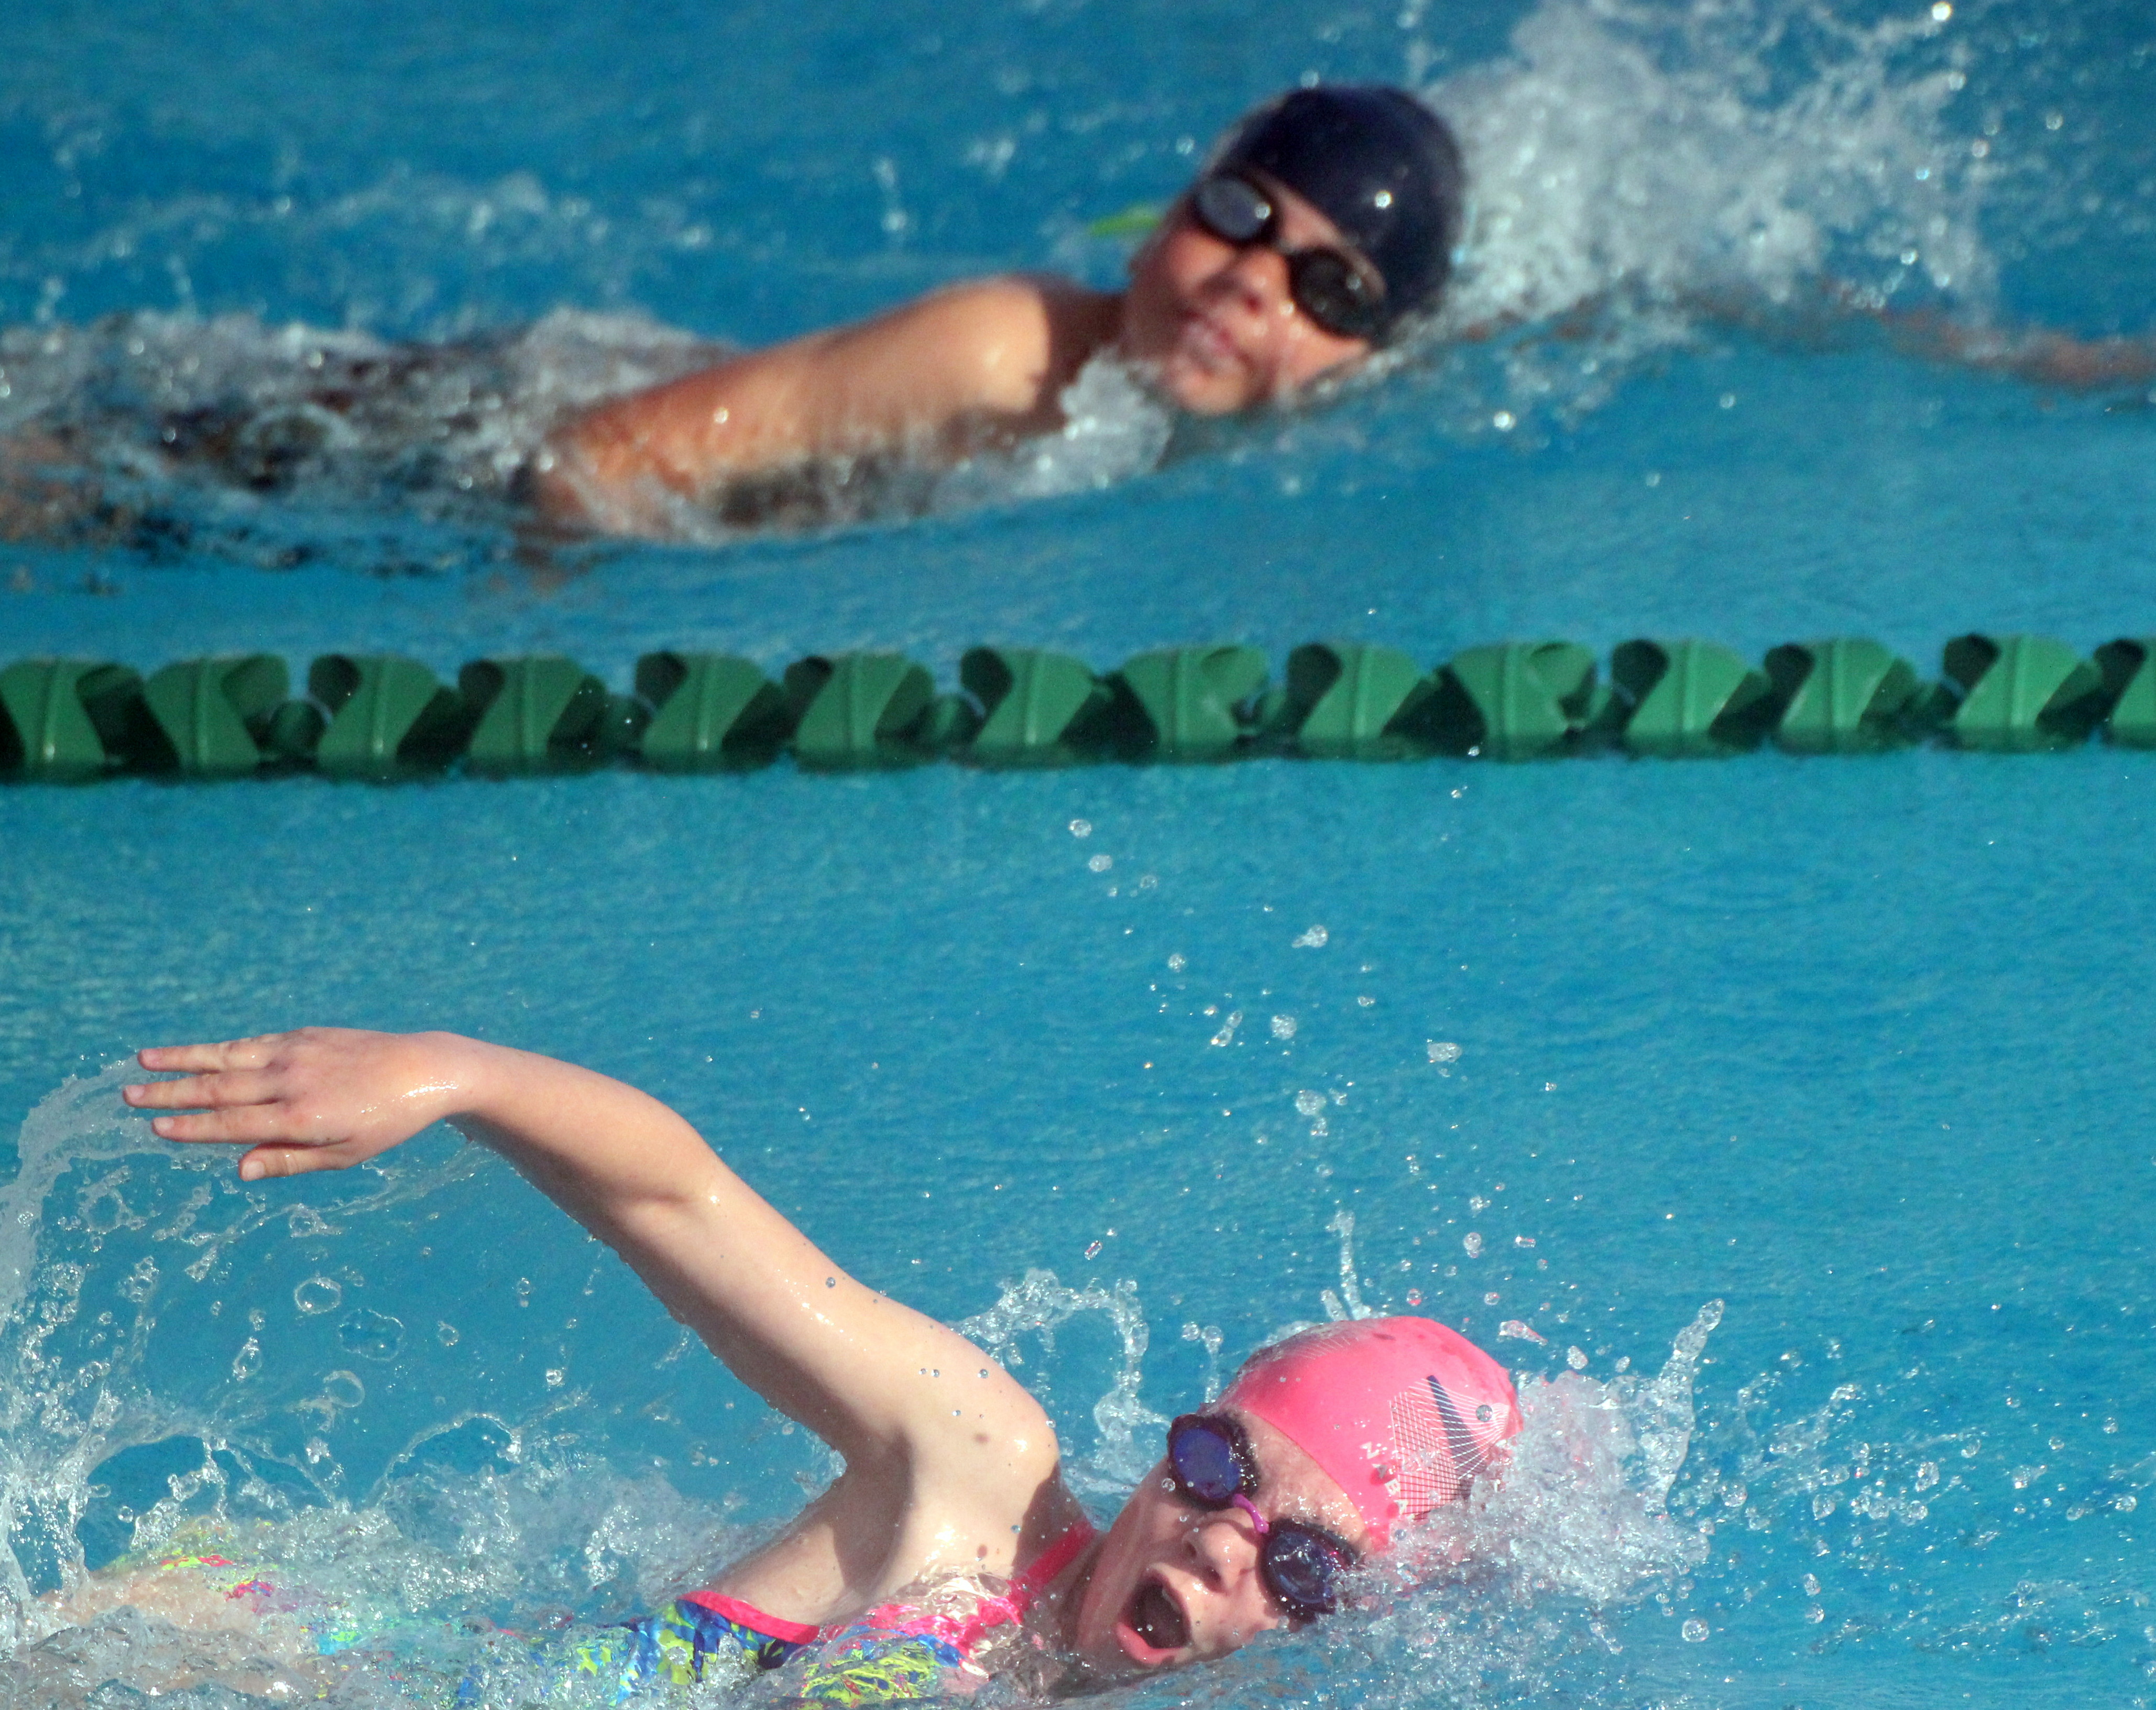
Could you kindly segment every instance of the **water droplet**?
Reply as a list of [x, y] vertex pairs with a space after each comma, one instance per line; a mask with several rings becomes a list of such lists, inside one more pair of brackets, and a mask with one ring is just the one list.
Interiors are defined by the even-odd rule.
[[367, 1308], [358, 1308], [341, 1321], [337, 1331], [339, 1343], [347, 1353], [378, 1362], [394, 1360], [400, 1350], [404, 1327], [397, 1317]]
[[1509, 433], [1517, 426], [1517, 419], [1511, 411], [1499, 410], [1494, 413], [1491, 419], [1493, 427], [1501, 433]]
[[1419, 1290], [1410, 1288], [1405, 1294], [1406, 1303], [1412, 1307], [1419, 1306], [1422, 1302], [1423, 1297]]

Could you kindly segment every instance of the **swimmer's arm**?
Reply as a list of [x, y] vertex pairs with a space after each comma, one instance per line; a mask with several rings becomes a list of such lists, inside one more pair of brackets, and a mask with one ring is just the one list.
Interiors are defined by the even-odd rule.
[[1091, 353], [1116, 335], [1120, 299], [1050, 279], [1006, 276], [951, 286], [860, 323], [803, 336], [597, 407], [562, 425], [551, 437], [536, 469], [537, 506], [550, 521], [626, 532], [665, 533], [669, 504], [700, 499], [732, 479], [785, 469], [814, 459], [902, 449], [933, 460], [960, 454], [971, 443], [1022, 436], [1056, 424], [1058, 395]]
[[130, 1105], [161, 1112], [152, 1126], [167, 1140], [246, 1146], [239, 1172], [248, 1181], [353, 1166], [440, 1120], [501, 1152], [526, 1178], [621, 1255], [677, 1318], [691, 1327], [743, 1382], [839, 1450], [860, 1472], [968, 1480], [992, 1502], [1000, 1485], [1029, 1492], [1054, 1470], [1055, 1442], [1037, 1403], [995, 1363], [948, 1327], [855, 1281], [739, 1179], [684, 1118], [648, 1095], [593, 1071], [526, 1052], [445, 1034], [399, 1035], [328, 1029], [141, 1052], [144, 1068], [184, 1076], [126, 1088]]

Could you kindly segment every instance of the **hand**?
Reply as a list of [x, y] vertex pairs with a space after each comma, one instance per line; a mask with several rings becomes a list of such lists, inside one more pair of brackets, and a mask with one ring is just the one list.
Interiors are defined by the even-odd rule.
[[200, 1112], [155, 1117], [151, 1126], [160, 1137], [177, 1142], [249, 1145], [238, 1168], [245, 1181], [352, 1167], [399, 1143], [433, 1122], [470, 1107], [475, 1055], [486, 1049], [447, 1035], [393, 1035], [349, 1030], [310, 1028], [231, 1042], [142, 1050], [137, 1059], [149, 1071], [183, 1072], [183, 1079], [126, 1086], [123, 1098], [136, 1108]]

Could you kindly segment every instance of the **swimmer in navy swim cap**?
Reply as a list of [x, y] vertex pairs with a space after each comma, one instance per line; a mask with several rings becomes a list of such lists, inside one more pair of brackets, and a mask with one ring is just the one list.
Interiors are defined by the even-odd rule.
[[[1173, 1420], [1161, 1456], [1105, 1532], [1097, 1531], [1065, 1482], [1055, 1429], [1040, 1404], [991, 1356], [954, 1330], [854, 1279], [740, 1178], [680, 1116], [632, 1087], [571, 1065], [467, 1038], [309, 1028], [295, 1033], [141, 1052], [154, 1079], [124, 1089], [166, 1141], [237, 1147], [241, 1179], [275, 1194], [279, 1179], [365, 1163], [439, 1120], [493, 1149], [615, 1251], [737, 1377], [839, 1452], [844, 1469], [791, 1526], [701, 1585], [684, 1585], [656, 1612], [598, 1632], [492, 1640], [522, 1703], [536, 1669], [581, 1702], [636, 1701], [655, 1682], [726, 1687], [783, 1669], [773, 1687], [797, 1700], [846, 1706], [968, 1692], [996, 1678], [1024, 1691], [1065, 1692], [1223, 1657], [1268, 1630], [1314, 1622], [1350, 1600], [1353, 1570], [1435, 1509], [1470, 1501], [1500, 1478], [1522, 1416], [1507, 1372], [1453, 1330], [1419, 1316], [1362, 1320], [1309, 1329], [1259, 1351], [1218, 1400]], [[222, 1630], [254, 1658], [281, 1647], [281, 1688], [317, 1695], [398, 1642], [279, 1566], [274, 1537], [199, 1533], [40, 1605], [38, 1625], [82, 1624], [120, 1605], [160, 1614], [203, 1644]], [[456, 1702], [492, 1702], [482, 1657]]]
[[598, 407], [560, 426], [532, 466], [539, 505], [557, 522], [613, 531], [666, 534], [671, 507], [723, 501], [727, 489], [822, 462], [896, 454], [930, 466], [1059, 429], [1064, 392], [1096, 355], [1120, 357], [1170, 404], [1199, 415], [1224, 415], [1290, 400], [1318, 379], [1351, 369], [1438, 304], [1460, 234], [1463, 180], [1459, 150], [1444, 122], [1408, 93], [1387, 86], [1317, 86], [1282, 95], [1234, 126], [1132, 260], [1126, 290], [1098, 293], [1062, 278], [1014, 275], [957, 285], [859, 323], [803, 336]]

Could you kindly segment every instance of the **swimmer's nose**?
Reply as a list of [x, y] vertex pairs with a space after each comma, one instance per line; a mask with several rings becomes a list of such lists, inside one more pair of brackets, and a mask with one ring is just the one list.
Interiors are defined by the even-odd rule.
[[1224, 1594], [1232, 1592], [1243, 1578], [1255, 1571], [1258, 1557], [1258, 1541], [1248, 1521], [1233, 1509], [1204, 1514], [1185, 1536], [1196, 1569], [1212, 1589]]
[[1218, 295], [1255, 317], [1262, 317], [1288, 300], [1286, 260], [1270, 249], [1253, 245], [1236, 250], [1226, 259], [1210, 281]]

